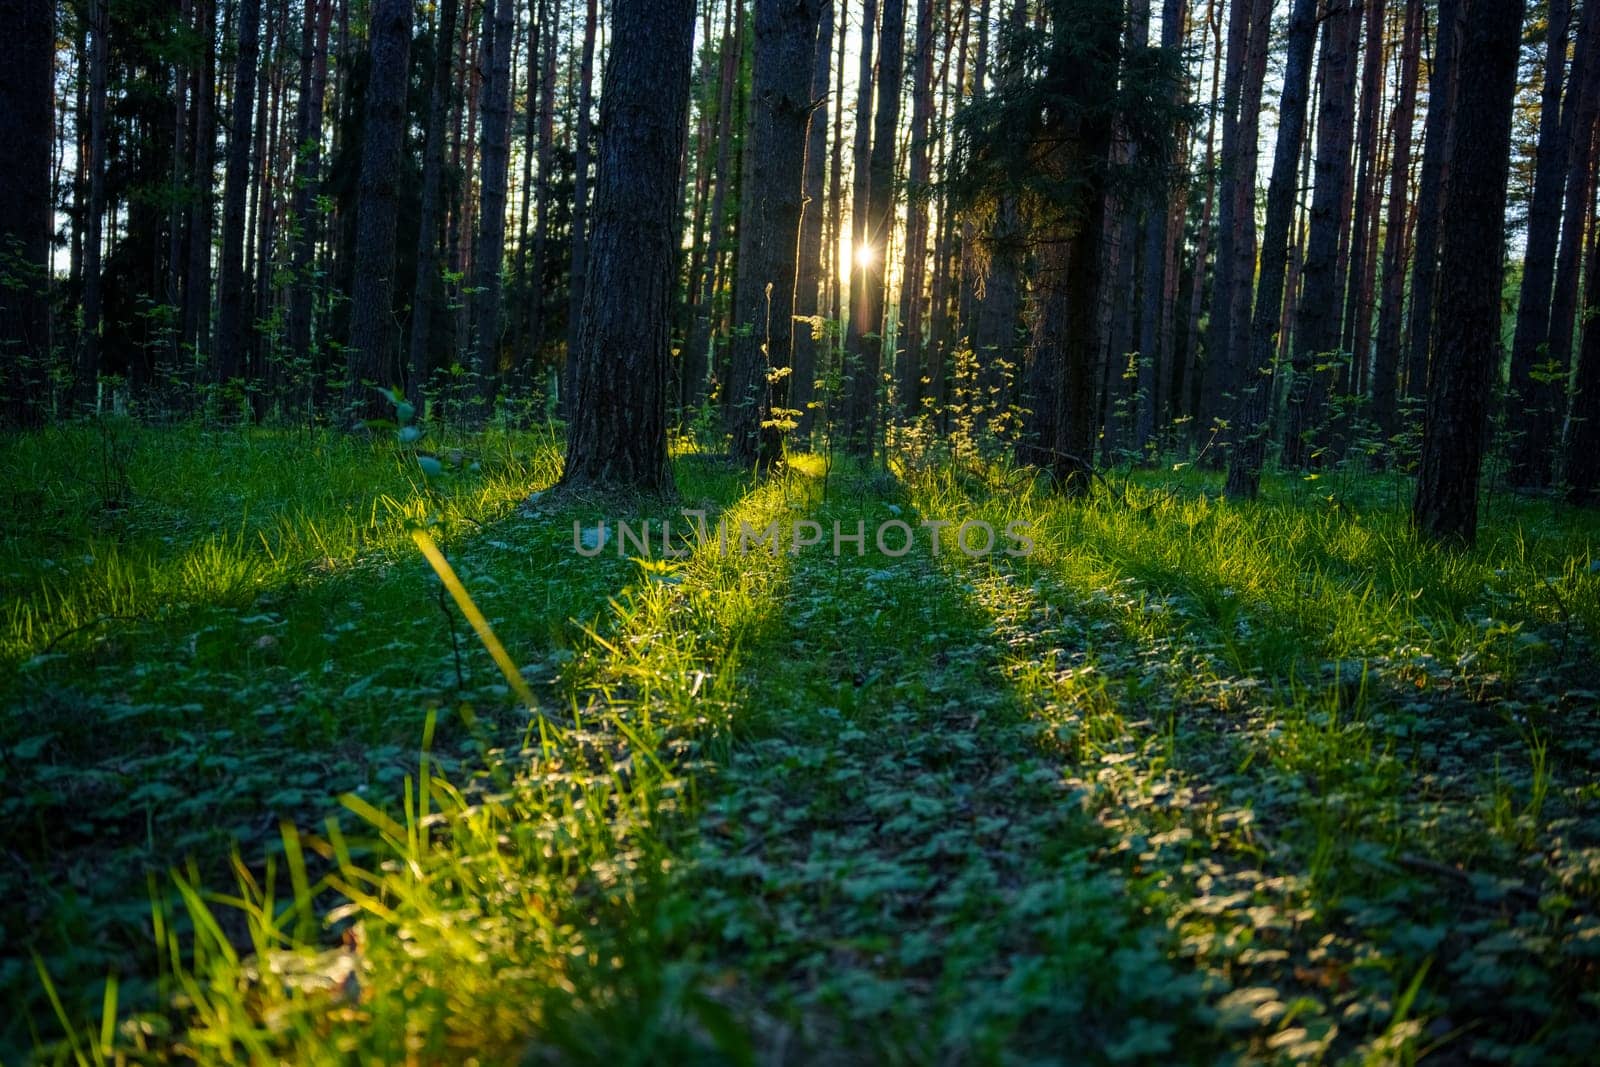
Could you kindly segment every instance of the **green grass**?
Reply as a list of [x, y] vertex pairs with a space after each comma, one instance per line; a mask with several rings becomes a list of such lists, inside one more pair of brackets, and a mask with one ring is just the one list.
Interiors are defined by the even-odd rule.
[[[1600, 520], [1544, 503], [1495, 500], [1476, 551], [1450, 554], [1417, 542], [1405, 524], [1403, 483], [1376, 476], [1272, 483], [1259, 505], [1227, 505], [1205, 474], [1140, 474], [1082, 503], [1051, 497], [1020, 472], [918, 461], [887, 476], [802, 456], [783, 477], [759, 482], [693, 454], [678, 457], [676, 503], [537, 495], [559, 468], [557, 444], [545, 434], [461, 439], [462, 471], [431, 484], [393, 444], [339, 437], [85, 426], [0, 442], [16, 510], [2, 543], [7, 714], [0, 722], [5, 837], [0, 995], [18, 1007], [0, 1038], [0, 1058], [332, 1062], [860, 1061], [1409, 1062], [1423, 1056], [1580, 1063], [1595, 1040], [1600, 988], [1600, 717], [1593, 676], [1600, 611]], [[1028, 519], [1039, 549], [1031, 558], [908, 555], [720, 554], [714, 540], [665, 565], [574, 553], [572, 529], [605, 517], [681, 518], [680, 506], [789, 533], [795, 520]], [[538, 699], [522, 708], [411, 543], [407, 527], [424, 518]], [[102, 459], [108, 438], [125, 444], [127, 479]]]

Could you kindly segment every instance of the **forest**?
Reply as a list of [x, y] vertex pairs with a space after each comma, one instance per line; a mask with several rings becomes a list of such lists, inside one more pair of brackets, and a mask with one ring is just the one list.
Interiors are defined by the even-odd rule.
[[1600, 1035], [1600, 0], [0, 0], [0, 636], [0, 1063], [1083, 1063], [1588, 1064]]

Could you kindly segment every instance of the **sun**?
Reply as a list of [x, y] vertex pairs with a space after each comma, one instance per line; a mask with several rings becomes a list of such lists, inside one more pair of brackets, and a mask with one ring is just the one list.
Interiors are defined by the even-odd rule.
[[854, 251], [854, 258], [856, 265], [862, 268], [867, 268], [871, 267], [875, 259], [875, 253], [870, 244], [863, 244]]

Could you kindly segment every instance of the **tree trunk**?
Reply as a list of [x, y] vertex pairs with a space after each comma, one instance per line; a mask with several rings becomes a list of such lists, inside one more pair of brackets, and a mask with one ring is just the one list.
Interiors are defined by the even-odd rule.
[[687, 135], [686, 120], [694, 29], [694, 0], [614, 0], [611, 45], [600, 104], [600, 136], [588, 264], [563, 483], [568, 486], [607, 486], [655, 492], [671, 490], [666, 431], [674, 267], [678, 237], [678, 170]]
[[224, 193], [222, 254], [218, 285], [219, 295], [215, 376], [218, 383], [227, 383], [245, 371], [246, 311], [244, 303], [245, 275], [246, 200], [250, 182], [252, 116], [259, 51], [260, 0], [240, 0], [237, 30], [238, 46], [230, 121]]
[[1320, 413], [1318, 380], [1341, 345], [1338, 256], [1342, 223], [1349, 206], [1343, 201], [1351, 153], [1353, 80], [1349, 76], [1360, 31], [1360, 8], [1351, 0], [1337, 0], [1339, 7], [1323, 21], [1321, 69], [1322, 84], [1308, 250], [1302, 271], [1286, 415], [1284, 463], [1292, 469], [1305, 469], [1313, 462], [1314, 438]]
[[512, 0], [499, 0], [495, 8], [485, 3], [482, 51], [484, 72], [479, 225], [474, 260], [476, 269], [473, 317], [474, 357], [486, 412], [492, 412], [499, 382], [500, 321], [509, 149], [509, 122], [512, 28]]
[[[810, 92], [812, 109], [805, 151], [805, 175], [795, 313], [802, 320], [826, 314], [821, 296], [824, 273], [824, 203], [827, 156], [828, 97], [834, 36], [834, 0], [821, 0], [820, 18], [816, 35]], [[795, 326], [793, 372], [791, 376], [789, 406], [800, 414], [795, 417], [798, 432], [807, 433], [820, 347], [810, 322], [800, 321]]]
[[1224, 79], [1222, 83], [1222, 110], [1221, 171], [1217, 205], [1217, 249], [1213, 276], [1200, 408], [1202, 433], [1216, 428], [1232, 384], [1228, 372], [1237, 269], [1242, 258], [1237, 247], [1241, 231], [1240, 210], [1249, 200], [1239, 194], [1243, 183], [1252, 183], [1255, 175], [1243, 173], [1239, 120], [1251, 51], [1256, 0], [1230, 0]]
[[423, 176], [420, 200], [416, 279], [413, 292], [410, 343], [409, 397], [419, 410], [431, 368], [433, 325], [443, 281], [442, 217], [440, 207], [446, 136], [445, 125], [452, 82], [452, 62], [458, 5], [457, 0], [443, 0], [436, 32], [433, 69], [424, 146]]
[[[834, 123], [830, 165], [828, 225], [829, 237], [825, 246], [830, 255], [827, 272], [828, 290], [826, 309], [828, 317], [836, 325], [843, 317], [842, 301], [844, 265], [840, 261], [843, 238], [843, 160], [844, 148], [843, 125], [845, 112], [844, 99], [845, 51], [849, 33], [850, 0], [840, 0], [839, 7], [837, 53], [835, 59], [833, 106]], [[809, 411], [802, 419], [802, 429], [808, 424]]]
[[[1170, 336], [1162, 328], [1168, 297], [1168, 235], [1173, 224], [1172, 191], [1163, 187], [1161, 197], [1152, 201], [1146, 215], [1143, 238], [1143, 271], [1139, 336], [1139, 363], [1133, 447], [1143, 455], [1155, 442], [1156, 425], [1163, 406], [1159, 401], [1162, 381], [1170, 379]], [[1181, 104], [1184, 85], [1181, 73], [1185, 0], [1163, 0], [1161, 48], [1179, 74], [1167, 97], [1175, 108]]]
[[717, 160], [715, 166], [707, 253], [703, 261], [696, 310], [684, 360], [681, 405], [686, 410], [698, 408], [704, 400], [711, 366], [712, 322], [718, 270], [727, 234], [727, 206], [731, 175], [730, 160], [733, 136], [734, 91], [738, 78], [744, 26], [744, 4], [726, 0], [718, 104]]
[[586, 0], [574, 154], [575, 164], [572, 214], [567, 348], [568, 354], [567, 366], [571, 366], [571, 354], [576, 351], [587, 264], [587, 239], [589, 204], [589, 174], [591, 162], [594, 57], [598, 22], [598, 0]]
[[[320, 213], [316, 207], [320, 185], [323, 98], [326, 84], [328, 38], [332, 8], [331, 0], [308, 0], [303, 14], [300, 89], [296, 120], [297, 132], [296, 174], [292, 210], [295, 226], [291, 251], [291, 287], [287, 324], [289, 349], [303, 375], [311, 366], [313, 357], [312, 323], [315, 289], [312, 265], [319, 229]], [[316, 403], [316, 396], [305, 398]]]
[[[1216, 151], [1216, 140], [1222, 79], [1221, 0], [1212, 0], [1208, 23], [1213, 37], [1210, 105], [1207, 109], [1208, 121], [1204, 162], [1201, 173], [1205, 191], [1197, 224], [1196, 250], [1193, 263], [1186, 333], [1183, 396], [1177, 406], [1180, 414], [1191, 414], [1201, 423], [1203, 391], [1200, 380], [1203, 376], [1201, 319], [1207, 304], [1207, 264], [1213, 241], [1213, 220], [1217, 213], [1218, 183]], [[1197, 424], [1196, 430], [1203, 435], [1210, 427]], [[1215, 298], [1215, 270], [1211, 297]]]
[[49, 0], [0, 0], [0, 21], [8, 30], [0, 65], [0, 154], [7, 163], [0, 171], [0, 388], [7, 399], [0, 418], [15, 427], [35, 427], [43, 421], [47, 362], [51, 351], [47, 286], [50, 263], [49, 240], [53, 228], [51, 166], [55, 4]]
[[197, 73], [192, 178], [195, 188], [188, 229], [188, 253], [183, 334], [185, 343], [191, 346], [197, 365], [210, 346], [211, 255], [214, 208], [214, 156], [216, 137], [215, 97], [216, 49], [211, 43], [215, 30], [215, 0], [196, 0], [196, 31], [205, 43], [203, 69]]
[[[1551, 310], [1546, 361], [1552, 371], [1550, 386], [1552, 408], [1559, 410], [1559, 394], [1567, 379], [1571, 365], [1579, 298], [1584, 235], [1592, 214], [1590, 197], [1594, 154], [1594, 135], [1600, 115], [1600, 2], [1586, 4], [1573, 67], [1567, 107], [1572, 108], [1570, 154], [1566, 178], [1565, 208], [1561, 228], [1561, 245], [1558, 253]], [[1563, 123], [1569, 120], [1564, 108]]]
[[363, 118], [363, 146], [361, 162], [346, 406], [357, 420], [387, 417], [388, 403], [380, 391], [393, 385], [397, 372], [393, 301], [399, 176], [406, 126], [406, 104], [413, 5], [407, 0], [375, 0], [370, 23], [370, 71]]
[[728, 402], [733, 454], [738, 461], [768, 467], [780, 460], [782, 437], [770, 423], [787, 420], [788, 379], [774, 372], [792, 369], [796, 272], [805, 177], [805, 161], [820, 0], [757, 0], [754, 10], [755, 50], [749, 128], [749, 166], [742, 188], [747, 210], [740, 235], [735, 323]]
[[1393, 121], [1393, 145], [1387, 219], [1384, 239], [1381, 305], [1371, 384], [1373, 418], [1383, 440], [1388, 441], [1398, 432], [1397, 401], [1405, 291], [1408, 227], [1408, 196], [1410, 188], [1413, 135], [1424, 11], [1424, 0], [1407, 0], [1399, 90]]
[[[1380, 133], [1387, 69], [1384, 59], [1384, 33], [1387, 17], [1387, 0], [1364, 0], [1366, 28], [1356, 142], [1358, 158], [1355, 174], [1353, 224], [1347, 285], [1344, 292], [1342, 348], [1349, 358], [1339, 377], [1340, 390], [1348, 397], [1362, 395], [1371, 345], [1374, 283], [1376, 260], [1374, 241], [1378, 231], [1381, 152]], [[1349, 427], [1341, 422], [1337, 435], [1346, 437]]]
[[[867, 338], [882, 329], [881, 299], [877, 314], [873, 313], [872, 294], [875, 288], [881, 295], [882, 259], [887, 250], [874, 246], [874, 187], [877, 180], [871, 148], [874, 90], [878, 89], [880, 111], [892, 109], [898, 117], [898, 61], [892, 91], [882, 90], [888, 83], [889, 66], [881, 61], [875, 73], [873, 65], [873, 44], [878, 15], [878, 0], [864, 0], [854, 148], [853, 230], [848, 327], [844, 350], [842, 413], [847, 446], [854, 455], [870, 456], [873, 446], [871, 419], [877, 388], [878, 367]], [[886, 0], [898, 12], [894, 23], [898, 27], [899, 0]], [[901, 47], [897, 42], [892, 53], [898, 58]], [[886, 11], [885, 34], [890, 30]], [[888, 52], [887, 41], [879, 50]]]
[[[1012, 398], [1008, 393], [1018, 386], [1023, 363], [1018, 324], [1023, 302], [1023, 268], [1026, 254], [1018, 198], [1008, 190], [998, 192], [994, 219], [980, 242], [985, 246], [982, 264], [969, 265], [969, 301], [975, 309], [970, 338], [979, 368], [979, 389], [990, 410], [991, 422], [1002, 413]], [[1009, 14], [1009, 35], [1000, 56], [1001, 82], [1010, 89], [1016, 86], [1024, 75], [1020, 36], [1026, 24], [1026, 0], [1015, 0]]]
[[1252, 500], [1257, 495], [1268, 435], [1274, 379], [1274, 366], [1294, 220], [1301, 148], [1306, 126], [1312, 55], [1315, 47], [1317, 0], [1295, 0], [1290, 16], [1279, 123], [1262, 246], [1261, 274], [1251, 327], [1249, 360], [1240, 388], [1235, 422], [1238, 429], [1226, 486], [1229, 497]]
[[1115, 121], [1108, 103], [1115, 97], [1124, 15], [1121, 0], [1058, 0], [1049, 5], [1053, 23], [1050, 52], [1043, 77], [1053, 96], [1066, 105], [1044, 111], [1037, 166], [1056, 180], [1075, 175], [1076, 202], [1061, 206], [1062, 214], [1045, 233], [1037, 284], [1039, 305], [1030, 370], [1030, 442], [1018, 452], [1020, 460], [1049, 469], [1061, 489], [1075, 495], [1088, 491], [1093, 471], [1090, 462], [1095, 436], [1095, 359], [1100, 347], [1099, 308], [1107, 187], [1106, 172]]
[[109, 14], [106, 0], [89, 0], [90, 37], [88, 102], [89, 108], [89, 186], [84, 257], [82, 306], [83, 328], [74, 392], [80, 403], [91, 395], [100, 370], [100, 346], [102, 327], [102, 239], [105, 204], [107, 133], [106, 127], [107, 91], [107, 67], [109, 63]]
[[1540, 373], [1538, 368], [1545, 360], [1550, 321], [1550, 307], [1570, 132], [1561, 115], [1571, 8], [1567, 0], [1549, 0], [1538, 144], [1523, 271], [1511, 360], [1507, 410], [1515, 414], [1515, 433], [1511, 441], [1509, 477], [1513, 485], [1541, 488], [1549, 483], [1556, 418], [1552, 376]]
[[544, 289], [551, 224], [552, 173], [554, 165], [554, 113], [556, 62], [556, 43], [560, 30], [560, 0], [549, 0], [548, 6], [541, 2], [540, 40], [543, 51], [539, 102], [538, 177], [536, 188], [536, 208], [531, 267], [532, 290], [528, 296], [529, 328], [529, 351], [525, 357], [527, 365], [518, 369], [526, 378], [536, 366], [545, 338], [546, 299]]
[[1465, 0], [1439, 0], [1437, 30], [1429, 89], [1429, 99], [1421, 173], [1419, 177], [1413, 259], [1412, 300], [1407, 327], [1408, 347], [1404, 396], [1419, 398], [1427, 395], [1437, 281], [1439, 247], [1445, 204], [1445, 184], [1450, 169], [1455, 111], [1457, 55], [1461, 33], [1461, 8]]
[[1444, 232], [1440, 270], [1451, 283], [1440, 287], [1438, 303], [1438, 344], [1429, 389], [1422, 458], [1414, 508], [1414, 523], [1425, 536], [1470, 544], [1475, 540], [1479, 473], [1487, 428], [1491, 379], [1499, 367], [1500, 299], [1511, 129], [1524, 0], [1465, 0], [1465, 32], [1461, 46], [1461, 66], [1472, 75], [1462, 79], [1457, 93], [1449, 226]]
[[923, 342], [929, 225], [930, 169], [929, 137], [933, 119], [933, 89], [934, 11], [933, 0], [917, 0], [916, 46], [912, 90], [913, 99], [906, 195], [906, 225], [898, 335], [900, 339], [897, 399], [900, 417], [909, 419], [917, 414], [923, 374]]
[[1581, 504], [1592, 504], [1600, 499], [1600, 236], [1590, 242], [1590, 251], [1586, 274], [1586, 315], [1567, 426], [1565, 477], [1570, 501]]

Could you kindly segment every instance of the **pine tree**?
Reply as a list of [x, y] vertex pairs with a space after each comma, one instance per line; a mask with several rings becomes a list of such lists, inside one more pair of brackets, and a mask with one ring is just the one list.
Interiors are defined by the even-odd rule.
[[1499, 368], [1500, 300], [1511, 130], [1524, 0], [1463, 0], [1465, 32], [1461, 44], [1460, 64], [1472, 76], [1463, 78], [1456, 95], [1449, 226], [1444, 229], [1440, 269], [1450, 282], [1439, 290], [1437, 344], [1429, 388], [1422, 457], [1413, 514], [1416, 526], [1429, 537], [1471, 544], [1476, 538], [1478, 483], [1487, 428], [1491, 379]]
[[669, 491], [672, 485], [667, 446], [667, 411], [674, 266], [678, 240], [678, 170], [687, 139], [687, 117], [694, 28], [694, 0], [614, 0], [610, 48], [600, 105], [600, 137], [583, 312], [581, 316], [563, 484], [569, 486], [611, 485], [651, 492]]

